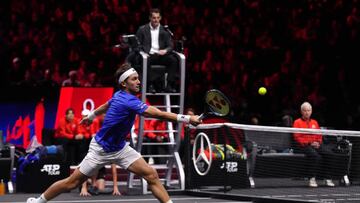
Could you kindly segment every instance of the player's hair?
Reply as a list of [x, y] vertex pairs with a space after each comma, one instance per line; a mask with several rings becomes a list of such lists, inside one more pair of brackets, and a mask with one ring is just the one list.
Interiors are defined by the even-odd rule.
[[132, 67], [129, 63], [125, 63], [121, 65], [120, 65], [116, 72], [115, 73], [115, 80], [116, 84], [120, 87], [119, 88], [123, 89], [123, 88], [119, 82], [118, 83], [119, 79], [119, 78], [123, 73], [132, 68]]
[[153, 13], [159, 13], [161, 17], [160, 9], [156, 8], [152, 8], [151, 10], [150, 8], [149, 14], [149, 18], [151, 18]]

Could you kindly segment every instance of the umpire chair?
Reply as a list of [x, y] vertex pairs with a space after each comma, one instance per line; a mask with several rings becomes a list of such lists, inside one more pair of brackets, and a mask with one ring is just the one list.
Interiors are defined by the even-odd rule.
[[[176, 189], [174, 190], [185, 190], [185, 174], [180, 156], [178, 151], [181, 143], [182, 123], [175, 124], [171, 122], [167, 122], [166, 125], [167, 129], [163, 131], [155, 130], [148, 130], [144, 129], [145, 118], [141, 116], [140, 119], [138, 135], [133, 132], [131, 134], [131, 145], [139, 152], [141, 152], [143, 146], [169, 146], [168, 154], [143, 154], [144, 158], [150, 157], [163, 158], [167, 159], [167, 165], [154, 164], [153, 167], [158, 170], [165, 170], [165, 178], [161, 178], [167, 187]], [[180, 71], [180, 83], [179, 92], [171, 93], [160, 93], [148, 92], [147, 84], [148, 74], [148, 63], [149, 55], [139, 49], [140, 44], [135, 35], [127, 35], [123, 36], [123, 41], [128, 43], [131, 52], [140, 54], [141, 60], [142, 67], [137, 67], [142, 74], [141, 100], [145, 103], [148, 97], [162, 97], [164, 100], [164, 105], [159, 105], [154, 107], [166, 110], [167, 112], [171, 112], [175, 111], [182, 114], [184, 110], [185, 80], [185, 65], [186, 59], [184, 54], [174, 51], [172, 52], [177, 58], [179, 62]], [[160, 133], [167, 133], [170, 141], [161, 143], [153, 142], [149, 142], [143, 143], [143, 137], [145, 132]], [[166, 86], [166, 81], [165, 66], [159, 65], [151, 65], [151, 68], [156, 69], [161, 74], [163, 74], [164, 86]], [[135, 187], [135, 177], [133, 173], [130, 173], [128, 181], [128, 187], [131, 188]], [[142, 193], [147, 194], [149, 193], [147, 183], [144, 179], [141, 179]], [[177, 183], [177, 187], [172, 185]], [[131, 60], [128, 56], [127, 61]], [[136, 57], [134, 54], [133, 56], [130, 57]]]

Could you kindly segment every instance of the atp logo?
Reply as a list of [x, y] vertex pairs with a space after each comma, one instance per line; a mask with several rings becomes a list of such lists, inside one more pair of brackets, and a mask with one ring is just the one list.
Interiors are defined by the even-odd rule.
[[[236, 162], [226, 162], [226, 171], [230, 173], [233, 173], [238, 172], [238, 163]], [[220, 169], [224, 169], [225, 168], [225, 164], [223, 163], [220, 167]]]
[[50, 175], [60, 175], [60, 165], [58, 164], [45, 164], [41, 170], [39, 171], [43, 172], [47, 172], [49, 176]]

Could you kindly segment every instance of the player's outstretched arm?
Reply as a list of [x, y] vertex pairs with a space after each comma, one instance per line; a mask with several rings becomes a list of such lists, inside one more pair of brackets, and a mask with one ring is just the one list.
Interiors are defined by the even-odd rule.
[[189, 123], [196, 126], [202, 122], [197, 115], [192, 116], [188, 115], [176, 114], [175, 113], [162, 111], [155, 107], [151, 106], [149, 106], [145, 111], [143, 114], [143, 116], [148, 117], [157, 118], [159, 119], [172, 121], [177, 122], [182, 122]]
[[107, 112], [105, 111], [107, 111], [109, 107], [109, 103], [107, 102], [101, 105], [96, 109], [90, 113], [90, 114], [83, 118], [80, 122], [80, 124], [84, 124], [88, 125], [92, 123], [92, 121], [97, 117], [95, 116], [100, 115], [102, 114]]

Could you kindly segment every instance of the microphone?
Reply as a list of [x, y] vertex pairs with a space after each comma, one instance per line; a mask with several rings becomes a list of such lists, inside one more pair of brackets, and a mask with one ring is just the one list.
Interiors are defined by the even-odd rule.
[[168, 25], [164, 25], [164, 29], [173, 37], [174, 35], [169, 28], [169, 26]]
[[112, 47], [117, 48], [123, 48], [125, 46], [121, 44], [115, 44], [117, 45], [112, 45]]
[[135, 35], [133, 34], [129, 34], [131, 35], [122, 35], [122, 38], [128, 38], [135, 37]]

